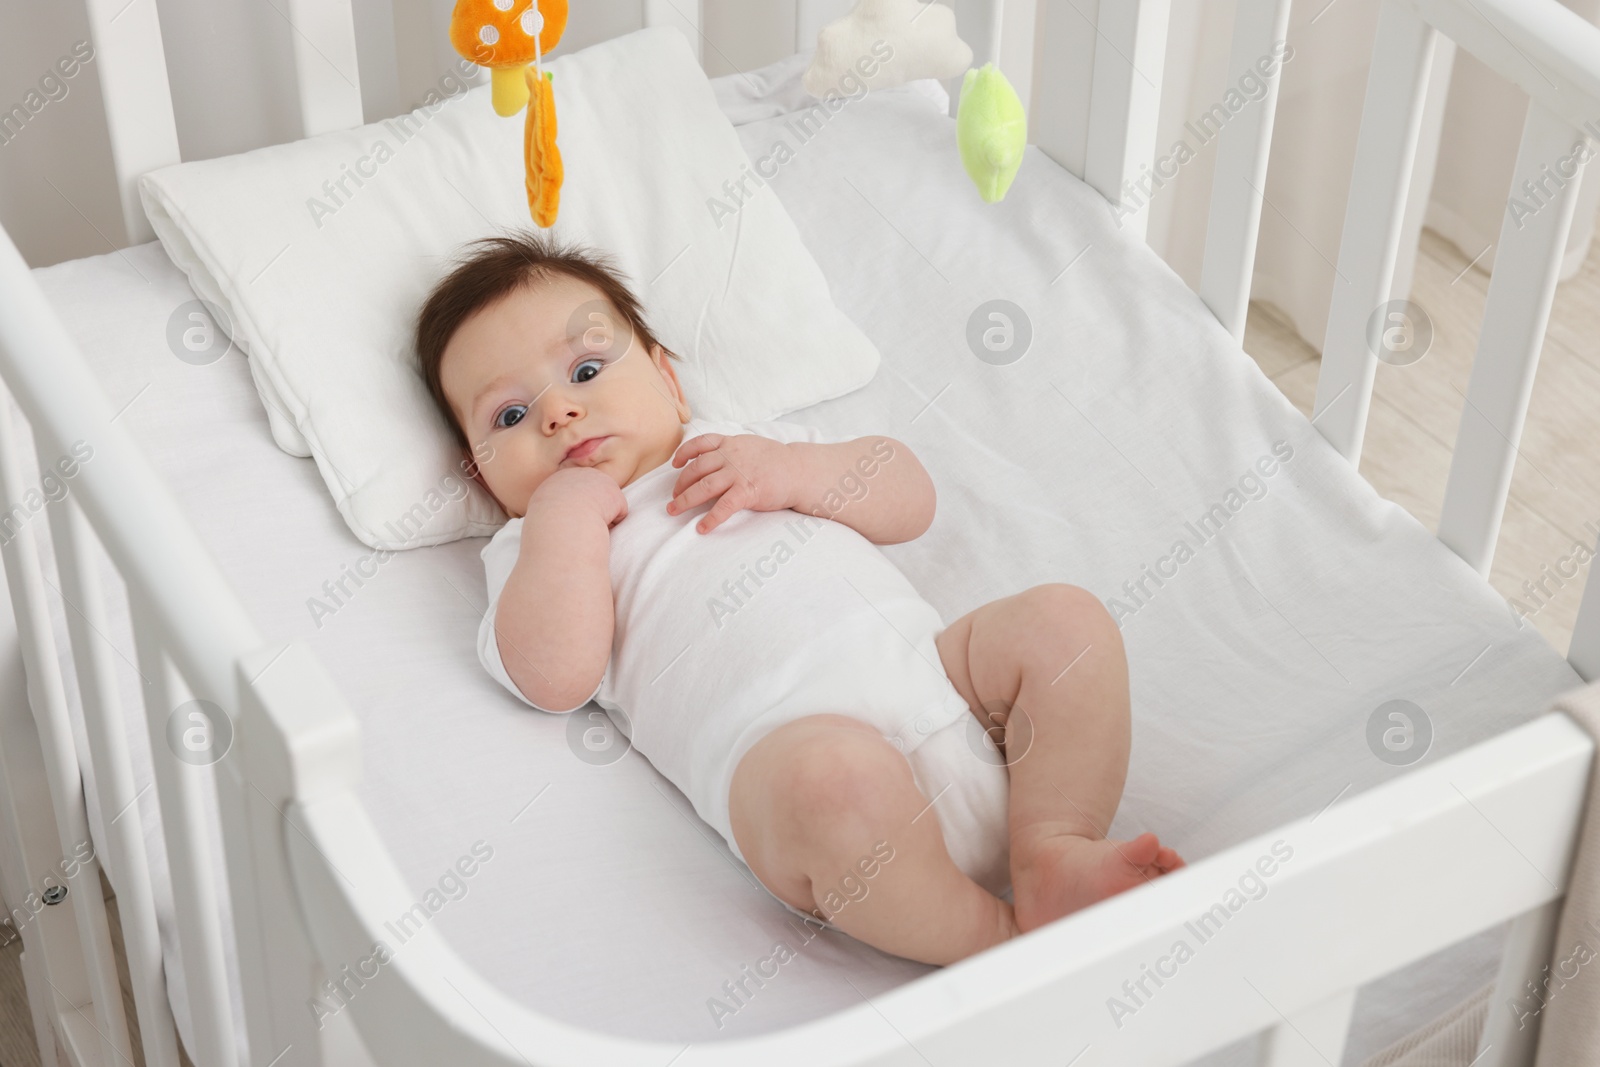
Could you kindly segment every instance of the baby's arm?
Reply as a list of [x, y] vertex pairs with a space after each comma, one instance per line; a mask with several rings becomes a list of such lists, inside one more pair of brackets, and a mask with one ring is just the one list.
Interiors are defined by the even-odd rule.
[[876, 544], [893, 544], [913, 540], [928, 529], [935, 513], [936, 493], [931, 479], [908, 445], [888, 437], [875, 436], [834, 443], [792, 442], [786, 446], [795, 456], [792, 510], [831, 519], [849, 526]]
[[524, 519], [518, 558], [500, 594], [495, 621], [497, 645], [506, 671], [529, 702], [542, 709], [574, 710], [593, 695], [609, 662], [615, 617], [609, 571], [610, 527], [628, 513], [624, 495], [610, 476], [592, 468], [571, 468], [555, 472], [532, 493]]

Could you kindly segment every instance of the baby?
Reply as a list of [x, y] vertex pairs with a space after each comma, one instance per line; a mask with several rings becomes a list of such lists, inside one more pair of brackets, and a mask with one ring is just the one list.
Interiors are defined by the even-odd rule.
[[533, 234], [484, 239], [432, 292], [416, 322], [421, 374], [480, 482], [511, 518], [483, 550], [490, 601], [478, 640], [485, 669], [536, 709], [565, 714], [595, 700], [785, 906], [893, 954], [932, 964], [949, 964], [1183, 865], [1151, 832], [1123, 842], [1105, 838], [1125, 782], [1130, 742], [1128, 670], [1118, 628], [1097, 598], [1075, 585], [1043, 584], [981, 606], [947, 625], [876, 546], [911, 541], [929, 528], [936, 505], [931, 479], [907, 445], [883, 435], [837, 440], [787, 422], [736, 424], [694, 418], [668, 352], [649, 330], [637, 300], [604, 257]]

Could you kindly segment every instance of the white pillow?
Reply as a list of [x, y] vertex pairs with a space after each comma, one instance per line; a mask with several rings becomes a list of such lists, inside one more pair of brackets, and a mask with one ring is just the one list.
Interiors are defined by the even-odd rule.
[[[536, 229], [528, 214], [523, 177], [523, 120], [496, 116], [485, 85], [395, 119], [219, 159], [180, 164], [142, 177], [139, 192], [158, 237], [200, 297], [214, 303], [246, 353], [280, 448], [313, 458], [352, 532], [370, 547], [398, 549], [493, 533], [507, 518], [488, 494], [461, 476], [460, 454], [416, 370], [412, 331], [421, 302], [467, 241], [511, 229]], [[824, 277], [773, 191], [761, 182], [681, 34], [653, 27], [551, 60], [565, 178], [554, 236], [602, 248], [625, 272], [661, 342], [684, 358], [676, 368], [695, 415], [716, 420], [763, 421], [854, 390], [872, 380], [880, 356], [871, 342], [834, 304]], [[739, 205], [728, 192], [742, 181], [747, 195]]]

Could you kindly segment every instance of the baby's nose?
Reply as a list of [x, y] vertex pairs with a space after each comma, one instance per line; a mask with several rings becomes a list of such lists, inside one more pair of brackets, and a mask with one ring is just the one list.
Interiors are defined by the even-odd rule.
[[564, 409], [559, 409], [548, 424], [548, 428], [552, 430], [560, 428], [565, 422], [580, 417], [580, 412], [574, 407], [568, 407]]

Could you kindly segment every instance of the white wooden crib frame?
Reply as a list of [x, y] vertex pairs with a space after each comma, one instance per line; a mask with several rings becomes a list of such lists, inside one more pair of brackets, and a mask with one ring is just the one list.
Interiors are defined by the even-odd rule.
[[[241, 985], [250, 1066], [346, 1064], [575, 1067], [729, 1065], [1100, 1064], [1169, 1065], [1258, 1033], [1272, 1067], [1340, 1062], [1356, 987], [1501, 921], [1515, 918], [1482, 1045], [1481, 1067], [1531, 1063], [1537, 1026], [1518, 1029], [1504, 1007], [1548, 957], [1593, 754], [1591, 739], [1563, 714], [1549, 715], [1065, 920], [830, 1016], [774, 1034], [685, 1048], [585, 1032], [505, 998], [426, 926], [320, 1031], [308, 1006], [324, 977], [370, 955], [386, 918], [414, 901], [358, 799], [359, 730], [348, 705], [306, 647], [262, 637], [109, 404], [9, 238], [0, 242], [0, 372], [30, 423], [38, 457], [64, 455], [73, 441], [91, 441], [95, 456], [47, 513], [70, 630], [90, 746], [107, 826], [144, 1055], [150, 1067], [178, 1064], [143, 842], [96, 571], [86, 550], [96, 536], [126, 581], [149, 708], [169, 709], [192, 693], [222, 704], [236, 725], [233, 750], [211, 769], [158, 758], [154, 767], [196, 1045], [188, 1051], [201, 1067], [239, 1064], [228, 988]], [[1459, 44], [1531, 95], [1514, 184], [1567, 154], [1600, 109], [1600, 32], [1551, 0], [1384, 0], [1358, 144], [1313, 422], [1353, 465], [1359, 458], [1376, 363], [1363, 340], [1367, 315], [1392, 295], [1431, 69]], [[0, 724], [0, 888], [11, 907], [44, 884], [66, 884], [68, 896], [23, 926], [24, 968], [43, 1063], [108, 1066], [133, 1062], [94, 859], [63, 880], [58, 864], [90, 837], [32, 524], [2, 547], [23, 662], [9, 666]], [[1118, 202], [1152, 163], [1169, 0], [1039, 0], [1035, 25], [1035, 140], [1053, 159]], [[1576, 195], [1573, 181], [1522, 228], [1505, 222], [1439, 527], [1439, 538], [1487, 576]], [[87, 0], [125, 217], [135, 240], [150, 240], [134, 179], [179, 157], [155, 3]], [[1265, 98], [1222, 131], [1200, 294], [1235, 338], [1243, 334], [1277, 89], [1275, 76]], [[350, 0], [289, 0], [305, 134], [360, 124], [360, 93], [331, 68], [356, 69]], [[1150, 965], [1280, 838], [1295, 850], [1244, 922], [1132, 1001], [1123, 983], [1144, 981]], [[1290, 0], [1239, 0], [1230, 69], [1242, 70], [1286, 36]], [[197, 787], [210, 774], [219, 798], [234, 929], [219, 922]], [[1568, 660], [1587, 681], [1600, 677], [1600, 582], [1588, 581]], [[998, 47], [1001, 3], [957, 1], [960, 27], [982, 61]], [[699, 10], [693, 0], [641, 0], [641, 22], [681, 26], [699, 51]], [[10, 420], [0, 405], [0, 489], [9, 508], [26, 491]], [[796, 47], [815, 40], [817, 8], [800, 0]], [[163, 752], [164, 714], [146, 715], [155, 752]], [[225, 973], [223, 943], [236, 942], [239, 974]], [[1114, 1016], [1109, 998], [1139, 1004], [1134, 1018]]]

